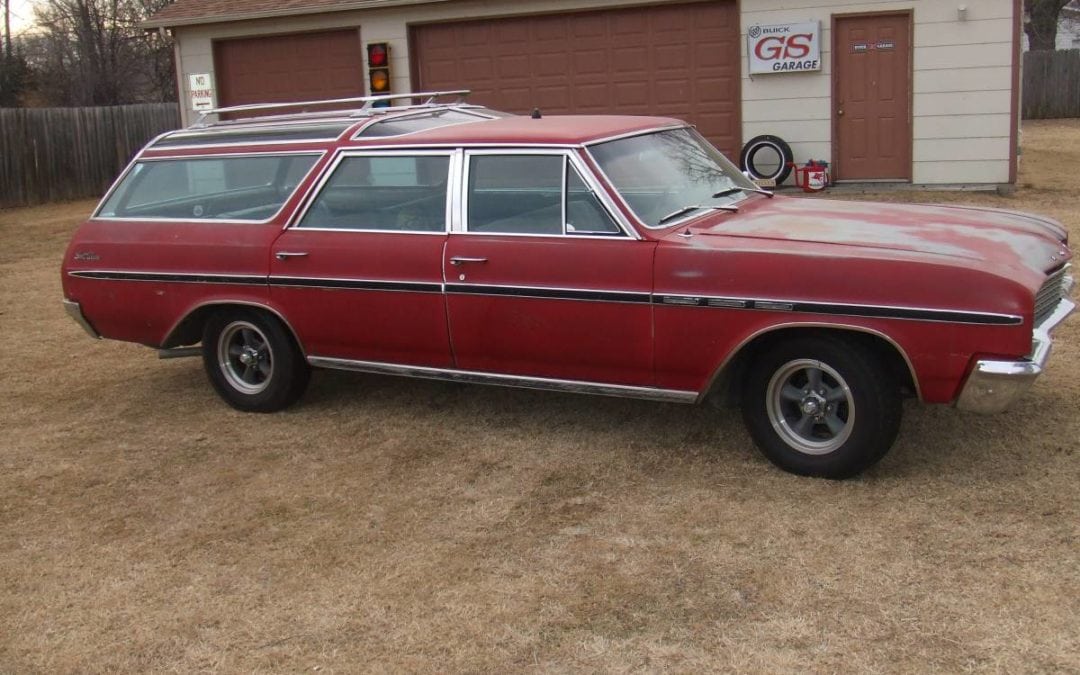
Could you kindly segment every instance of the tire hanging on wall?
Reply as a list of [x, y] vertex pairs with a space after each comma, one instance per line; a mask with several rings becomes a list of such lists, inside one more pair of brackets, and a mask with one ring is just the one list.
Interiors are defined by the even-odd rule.
[[753, 180], [773, 180], [777, 186], [781, 185], [791, 173], [790, 163], [794, 161], [793, 153], [789, 145], [782, 139], [776, 136], [768, 135], [760, 135], [752, 139], [744, 145], [740, 155], [740, 163], [742, 170], [748, 173]]

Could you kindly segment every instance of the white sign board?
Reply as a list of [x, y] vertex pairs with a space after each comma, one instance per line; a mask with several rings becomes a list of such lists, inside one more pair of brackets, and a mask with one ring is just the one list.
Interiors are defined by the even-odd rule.
[[750, 74], [816, 71], [821, 70], [820, 22], [810, 22], [751, 26], [747, 33]]
[[207, 73], [202, 74], [189, 74], [189, 92], [191, 105], [191, 109], [196, 111], [205, 110], [213, 109], [213, 87], [211, 75]]

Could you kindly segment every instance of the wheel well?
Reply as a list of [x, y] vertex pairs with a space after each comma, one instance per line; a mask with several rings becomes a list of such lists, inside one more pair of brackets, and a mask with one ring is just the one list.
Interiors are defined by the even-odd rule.
[[171, 331], [161, 346], [164, 350], [182, 346], [193, 345], [201, 342], [205, 325], [211, 316], [223, 310], [230, 309], [261, 313], [280, 321], [303, 354], [303, 347], [291, 325], [281, 315], [265, 306], [253, 304], [234, 302], [222, 302], [197, 307], [181, 320]]
[[774, 330], [758, 335], [742, 346], [735, 355], [726, 362], [714, 377], [707, 396], [714, 403], [724, 406], [736, 406], [740, 398], [740, 389], [749, 367], [758, 355], [778, 342], [811, 335], [832, 335], [861, 344], [872, 351], [881, 362], [885, 363], [898, 385], [902, 396], [915, 398], [919, 395], [911, 367], [899, 347], [879, 335], [855, 329], [818, 327], [789, 327]]

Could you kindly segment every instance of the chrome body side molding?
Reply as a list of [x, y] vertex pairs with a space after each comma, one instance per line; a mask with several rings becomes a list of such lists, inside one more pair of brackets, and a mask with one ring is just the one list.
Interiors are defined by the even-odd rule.
[[518, 388], [554, 391], [692, 404], [698, 400], [698, 392], [612, 384], [491, 373], [353, 360], [327, 357], [309, 356], [307, 360], [311, 366], [340, 370], [477, 384], [498, 385]]

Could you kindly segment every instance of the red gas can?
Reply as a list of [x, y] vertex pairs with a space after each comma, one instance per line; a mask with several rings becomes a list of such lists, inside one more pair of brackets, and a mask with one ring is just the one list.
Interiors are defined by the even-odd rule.
[[810, 160], [803, 166], [798, 166], [793, 163], [789, 164], [794, 170], [796, 186], [801, 187], [804, 191], [809, 193], [823, 190], [831, 184], [831, 179], [828, 162], [817, 160]]

